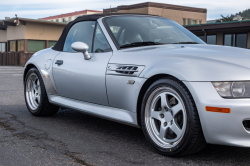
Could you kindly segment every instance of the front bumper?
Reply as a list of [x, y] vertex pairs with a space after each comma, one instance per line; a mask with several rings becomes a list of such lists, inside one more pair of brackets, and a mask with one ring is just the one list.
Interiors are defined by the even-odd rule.
[[[250, 132], [246, 130], [243, 124], [243, 120], [250, 120], [250, 99], [225, 99], [221, 97], [217, 92], [213, 86], [211, 82], [186, 82], [182, 82], [187, 86], [191, 93], [195, 101], [198, 110], [203, 131], [207, 143], [216, 144], [236, 146], [245, 147], [250, 147]], [[227, 113], [207, 112], [205, 109], [206, 106], [218, 107], [231, 108], [231, 113]]]

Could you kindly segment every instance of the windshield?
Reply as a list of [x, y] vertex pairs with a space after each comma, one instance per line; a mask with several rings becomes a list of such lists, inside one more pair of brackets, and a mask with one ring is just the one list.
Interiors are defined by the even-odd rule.
[[164, 44], [205, 44], [204, 42], [189, 31], [177, 23], [171, 20], [164, 18], [160, 17], [144, 16], [119, 16], [115, 17], [109, 17], [104, 20], [109, 29], [112, 33], [116, 43], [120, 48], [139, 46], [149, 45]]

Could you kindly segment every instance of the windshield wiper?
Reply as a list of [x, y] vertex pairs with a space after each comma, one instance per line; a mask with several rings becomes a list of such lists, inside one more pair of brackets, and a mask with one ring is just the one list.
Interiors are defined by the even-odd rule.
[[133, 42], [135, 43], [126, 44], [119, 47], [121, 48], [136, 47], [144, 46], [153, 45], [160, 45], [164, 43], [152, 42]]
[[200, 43], [189, 41], [188, 42], [184, 42], [172, 43], [170, 44], [198, 44]]

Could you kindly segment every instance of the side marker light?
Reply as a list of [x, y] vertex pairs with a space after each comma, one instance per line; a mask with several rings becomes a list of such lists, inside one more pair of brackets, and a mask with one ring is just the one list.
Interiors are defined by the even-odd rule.
[[232, 111], [230, 110], [232, 109], [228, 108], [214, 107], [206, 106], [206, 111], [213, 112], [225, 113], [229, 113]]

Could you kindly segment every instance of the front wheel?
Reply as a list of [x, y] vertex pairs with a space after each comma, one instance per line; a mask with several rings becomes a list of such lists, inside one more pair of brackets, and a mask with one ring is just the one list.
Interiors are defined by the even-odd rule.
[[58, 112], [59, 108], [59, 107], [54, 105], [50, 103], [49, 102], [44, 84], [41, 76], [39, 72], [36, 68], [31, 68], [28, 72], [25, 78], [24, 94], [25, 98], [26, 105], [30, 113], [35, 116], [45, 116], [52, 115]]
[[182, 82], [172, 78], [165, 78], [156, 81], [150, 86], [145, 94], [142, 104], [141, 117], [142, 127], [144, 134], [151, 145], [158, 150], [158, 152], [164, 155], [169, 156], [177, 156], [186, 155], [198, 152], [204, 148], [206, 144], [201, 127], [199, 118], [197, 110], [194, 102], [190, 93], [187, 89]]

